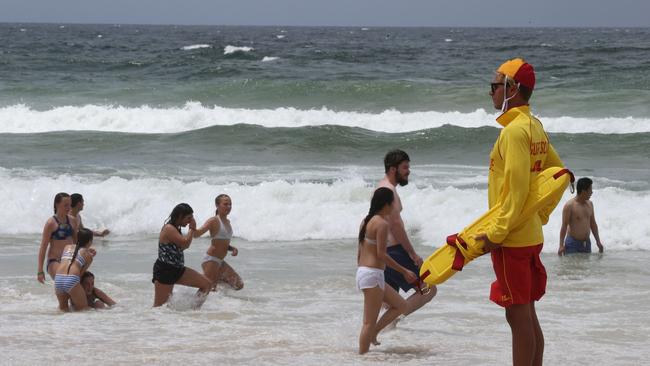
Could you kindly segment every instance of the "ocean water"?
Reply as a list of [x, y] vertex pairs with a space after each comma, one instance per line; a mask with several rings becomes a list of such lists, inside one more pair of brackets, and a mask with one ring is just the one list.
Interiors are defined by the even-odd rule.
[[[356, 355], [363, 307], [362, 296], [354, 287], [355, 245], [351, 240], [322, 240], [271, 242], [253, 242], [237, 239], [232, 243], [240, 249], [239, 257], [227, 259], [246, 281], [245, 288], [238, 292], [223, 290], [210, 294], [201, 310], [188, 310], [194, 290], [178, 286], [170, 307], [152, 309], [151, 267], [156, 256], [156, 236], [100, 240], [95, 243], [98, 253], [92, 269], [96, 276], [96, 285], [120, 302], [111, 310], [63, 314], [57, 311], [51, 280], [44, 287], [34, 278], [34, 240], [27, 238], [1, 241], [0, 255], [3, 265], [0, 269], [0, 312], [4, 331], [0, 338], [4, 364], [18, 365], [75, 363], [92, 361], [97, 364], [219, 364], [332, 365], [382, 365], [407, 364], [504, 365], [510, 362], [510, 332], [501, 309], [488, 300], [489, 288], [494, 276], [489, 257], [479, 258], [440, 287], [437, 295], [432, 302], [400, 322], [395, 330], [379, 334], [382, 344], [363, 357]], [[549, 277], [546, 295], [536, 306], [546, 339], [545, 360], [548, 365], [640, 365], [649, 355], [650, 314], [646, 301], [650, 295], [648, 262], [650, 255], [646, 252], [615, 252], [598, 255], [559, 258], [550, 252], [542, 255]], [[186, 253], [187, 265], [196, 269], [209, 241], [196, 240]], [[417, 245], [417, 251], [426, 252], [431, 248]]]
[[[549, 29], [209, 27], [43, 24], [0, 24], [0, 194], [5, 208], [0, 215], [0, 285], [1, 349], [6, 364], [61, 363], [88, 359], [73, 346], [82, 344], [98, 364], [201, 363], [206, 359], [227, 364], [424, 364], [492, 365], [509, 363], [510, 335], [501, 310], [486, 298], [493, 275], [488, 258], [481, 258], [441, 286], [434, 301], [383, 336], [384, 343], [364, 358], [355, 355], [363, 298], [354, 288], [356, 233], [375, 183], [383, 176], [382, 157], [391, 148], [405, 149], [413, 159], [410, 184], [400, 189], [408, 231], [420, 254], [425, 257], [487, 209], [487, 156], [499, 132], [488, 91], [493, 71], [505, 59], [521, 55], [536, 67], [538, 84], [531, 103], [566, 165], [578, 175], [594, 178], [594, 205], [605, 254], [557, 258], [560, 212], [556, 210], [545, 229], [544, 259], [549, 275], [548, 292], [537, 308], [546, 337], [546, 363], [636, 365], [649, 358], [648, 284], [650, 187], [650, 29]], [[170, 307], [152, 310], [151, 266], [156, 256], [156, 234], [175, 203], [190, 203], [199, 222], [213, 214], [213, 199], [219, 192], [232, 196], [232, 220], [240, 255], [229, 260], [247, 282], [243, 291], [218, 291], [197, 311], [188, 311], [192, 291], [179, 287]], [[34, 278], [40, 232], [51, 211], [53, 195], [60, 191], [85, 195], [84, 223], [92, 228], [109, 227], [113, 234], [97, 241], [96, 284], [120, 302], [115, 310], [59, 315], [51, 284], [42, 287]], [[186, 253], [186, 261], [196, 269], [209, 242], [198, 239]], [[567, 190], [561, 205], [572, 196]]]

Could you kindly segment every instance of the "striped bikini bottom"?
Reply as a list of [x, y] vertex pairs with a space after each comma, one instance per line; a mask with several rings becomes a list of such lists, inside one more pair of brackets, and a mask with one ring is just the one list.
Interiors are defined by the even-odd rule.
[[73, 287], [80, 283], [80, 277], [76, 275], [60, 274], [55, 274], [55, 291], [60, 292], [69, 293]]

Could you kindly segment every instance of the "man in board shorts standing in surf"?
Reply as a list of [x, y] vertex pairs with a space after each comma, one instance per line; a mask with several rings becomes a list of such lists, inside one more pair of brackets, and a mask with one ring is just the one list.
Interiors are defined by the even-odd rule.
[[[377, 188], [384, 187], [391, 189], [394, 194], [393, 212], [388, 220], [389, 228], [387, 247], [387, 254], [402, 266], [419, 276], [419, 269], [422, 264], [423, 260], [415, 251], [406, 232], [404, 223], [401, 217], [402, 206], [401, 201], [396, 189], [397, 185], [404, 186], [408, 184], [408, 177], [410, 173], [410, 159], [407, 153], [401, 150], [391, 150], [386, 155], [384, 161], [386, 175], [379, 183]], [[432, 286], [427, 293], [423, 294], [417, 291], [407, 299], [407, 309], [404, 314], [405, 316], [420, 308], [431, 300], [436, 294], [436, 287]], [[400, 288], [406, 292], [414, 288], [416, 284], [409, 283], [405, 280], [402, 274], [387, 266], [385, 270], [385, 282], [399, 292]]]
[[592, 187], [593, 182], [590, 178], [584, 177], [577, 180], [576, 196], [568, 201], [564, 207], [562, 215], [562, 223], [560, 233], [560, 243], [558, 251], [558, 255], [577, 253], [591, 253], [591, 244], [590, 237], [593, 232], [600, 254], [605, 250], [601, 242], [597, 223], [596, 222], [593, 204], [590, 199], [593, 192]]
[[539, 256], [543, 245], [542, 225], [549, 219], [538, 214], [515, 228], [512, 224], [521, 212], [535, 177], [542, 171], [550, 167], [564, 166], [550, 143], [541, 123], [531, 114], [528, 102], [535, 85], [535, 75], [533, 66], [518, 58], [506, 62], [499, 67], [492, 83], [490, 94], [496, 109], [501, 109], [503, 113], [496, 120], [503, 127], [490, 155], [490, 163], [488, 181], [488, 199], [490, 209], [500, 203], [502, 207], [496, 220], [484, 233], [477, 235], [476, 239], [484, 241], [484, 251], [490, 251], [496, 278], [491, 287], [490, 300], [505, 308], [506, 318], [511, 328], [513, 365], [518, 366], [543, 365], [544, 338], [535, 310], [535, 304], [545, 293], [547, 275]]

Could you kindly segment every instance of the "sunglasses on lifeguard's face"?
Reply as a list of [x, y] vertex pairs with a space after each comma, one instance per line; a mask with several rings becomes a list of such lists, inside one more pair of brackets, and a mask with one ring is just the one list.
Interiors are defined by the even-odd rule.
[[[493, 94], [499, 87], [504, 85], [504, 84], [503, 80], [502, 82], [494, 82], [490, 83], [491, 91]], [[506, 82], [507, 86], [509, 87], [513, 85], [509, 78]]]
[[501, 82], [496, 83], [492, 82], [494, 83], [490, 83], [491, 91], [493, 93], [501, 86], [505, 83]]

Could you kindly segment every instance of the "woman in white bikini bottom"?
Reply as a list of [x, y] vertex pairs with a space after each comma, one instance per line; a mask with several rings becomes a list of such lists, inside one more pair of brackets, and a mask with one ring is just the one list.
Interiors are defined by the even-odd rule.
[[384, 270], [379, 269], [371, 267], [359, 266], [357, 270], [356, 277], [357, 289], [360, 291], [366, 289], [378, 287], [384, 290], [385, 286], [384, 274]]
[[221, 194], [214, 199], [217, 210], [214, 216], [208, 219], [202, 227], [198, 228], [194, 235], [197, 237], [209, 231], [211, 235], [211, 244], [203, 258], [202, 266], [205, 276], [213, 282], [213, 289], [216, 289], [216, 285], [220, 282], [225, 283], [235, 290], [239, 290], [243, 288], [244, 284], [240, 276], [224, 259], [229, 251], [233, 257], [238, 255], [238, 249], [230, 245], [233, 234], [231, 223], [227, 216], [231, 212], [232, 205], [230, 197], [224, 194]]
[[[394, 195], [390, 189], [382, 187], [374, 192], [368, 214], [361, 223], [358, 239], [359, 245], [357, 255], [357, 262], [358, 266], [356, 276], [357, 288], [364, 294], [364, 302], [363, 323], [359, 338], [359, 354], [367, 353], [371, 344], [378, 345], [377, 338], [378, 333], [400, 315], [406, 311], [407, 303], [391, 286], [385, 286], [384, 271], [387, 265], [402, 273], [409, 282], [414, 282], [418, 279], [416, 275], [393, 260], [386, 252], [386, 247], [389, 227], [386, 218], [391, 214]], [[378, 316], [383, 303], [387, 303], [388, 307], [381, 317]]]

